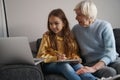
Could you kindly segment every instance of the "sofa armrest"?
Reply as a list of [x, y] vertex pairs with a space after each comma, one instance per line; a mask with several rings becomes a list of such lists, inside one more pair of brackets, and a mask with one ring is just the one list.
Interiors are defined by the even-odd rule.
[[0, 66], [0, 80], [44, 80], [43, 75], [41, 69], [36, 66], [28, 65], [3, 65], [5, 66]]

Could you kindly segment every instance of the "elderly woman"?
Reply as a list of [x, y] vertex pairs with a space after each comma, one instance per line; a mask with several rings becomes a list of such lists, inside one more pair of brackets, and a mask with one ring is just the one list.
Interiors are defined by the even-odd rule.
[[85, 66], [78, 70], [77, 69], [77, 74], [88, 73], [86, 72], [92, 73], [96, 76], [100, 78], [102, 77], [106, 77], [115, 76], [116, 74], [120, 74], [120, 58], [118, 57], [118, 53], [116, 52], [115, 41], [113, 32], [112, 27], [110, 23], [104, 20], [102, 20], [96, 19], [97, 14], [97, 10], [96, 6], [93, 2], [86, 0], [84, 1], [82, 1], [78, 4], [77, 5], [74, 10], [76, 14], [76, 19], [78, 22], [79, 23], [75, 25], [72, 30], [74, 34], [79, 46], [81, 49], [81, 54], [80, 54], [83, 58], [83, 63]]

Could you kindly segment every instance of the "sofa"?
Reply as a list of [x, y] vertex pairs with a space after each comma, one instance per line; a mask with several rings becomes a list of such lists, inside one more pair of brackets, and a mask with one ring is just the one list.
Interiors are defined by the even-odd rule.
[[[66, 80], [64, 76], [63, 75], [53, 74], [44, 74], [42, 70], [43, 70], [42, 64], [44, 63], [42, 63], [36, 66], [30, 65], [21, 64], [5, 65], [0, 65], [0, 80]], [[118, 53], [120, 53], [120, 28], [115, 28], [113, 29], [114, 33], [116, 42], [116, 48]], [[39, 48], [41, 40], [43, 39], [41, 38], [40, 38], [36, 40], [35, 43], [36, 51], [33, 51], [33, 53], [34, 57], [35, 57]]]
[[17, 64], [13, 64], [15, 65], [6, 65], [0, 66], [0, 80], [44, 80], [42, 74], [41, 70], [39, 70], [41, 69], [36, 66], [30, 65]]
[[[116, 50], [120, 55], [120, 28], [114, 28], [113, 30], [115, 38], [116, 44]], [[64, 76], [63, 75], [53, 74], [45, 74], [43, 73], [45, 80], [66, 80]], [[38, 38], [40, 39], [37, 39], [36, 43], [36, 47], [38, 51], [42, 38]], [[42, 69], [44, 68], [42, 67], [41, 65]]]

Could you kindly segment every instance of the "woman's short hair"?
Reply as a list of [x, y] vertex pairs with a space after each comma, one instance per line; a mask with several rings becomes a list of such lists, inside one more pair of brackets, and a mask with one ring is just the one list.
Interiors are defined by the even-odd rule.
[[97, 10], [96, 6], [92, 1], [88, 0], [83, 0], [85, 1], [82, 1], [76, 5], [76, 6], [74, 10], [78, 10], [79, 9], [83, 15], [84, 15], [89, 18], [96, 19], [97, 14]]

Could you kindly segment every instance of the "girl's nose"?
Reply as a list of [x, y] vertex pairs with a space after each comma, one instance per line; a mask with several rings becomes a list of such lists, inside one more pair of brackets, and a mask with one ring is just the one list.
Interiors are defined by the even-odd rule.
[[54, 28], [56, 28], [56, 25], [54, 24], [51, 26]]

